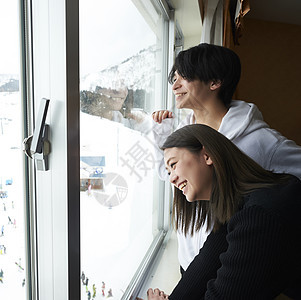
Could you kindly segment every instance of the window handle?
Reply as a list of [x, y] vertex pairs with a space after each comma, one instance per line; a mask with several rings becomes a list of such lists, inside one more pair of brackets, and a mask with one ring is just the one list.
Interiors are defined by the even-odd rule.
[[31, 159], [35, 159], [37, 170], [46, 171], [49, 169], [49, 165], [48, 156], [50, 152], [50, 143], [48, 139], [49, 137], [49, 125], [45, 124], [48, 109], [50, 100], [43, 98], [41, 101], [38, 113], [36, 120], [36, 123], [33, 135], [31, 135], [23, 140], [23, 150], [26, 155]]

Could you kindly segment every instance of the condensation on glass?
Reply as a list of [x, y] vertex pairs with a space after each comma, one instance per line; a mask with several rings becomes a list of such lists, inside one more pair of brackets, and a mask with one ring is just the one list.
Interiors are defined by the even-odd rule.
[[158, 180], [155, 169], [156, 160], [151, 133], [151, 111], [161, 106], [162, 96], [161, 84], [163, 20], [160, 15], [151, 5], [147, 7], [139, 1], [123, 0], [80, 0], [80, 152], [81, 224], [81, 241], [82, 299], [99, 295], [107, 297], [113, 295], [116, 299], [120, 299], [135, 273], [158, 231]]
[[27, 295], [26, 291], [27, 285], [25, 281], [26, 276], [25, 253], [24, 199], [23, 186], [23, 170], [22, 133], [21, 112], [22, 104], [20, 88], [20, 57], [19, 1], [15, 0], [4, 0], [0, 2], [0, 34], [1, 38], [0, 57], [0, 294], [1, 299], [26, 299]]

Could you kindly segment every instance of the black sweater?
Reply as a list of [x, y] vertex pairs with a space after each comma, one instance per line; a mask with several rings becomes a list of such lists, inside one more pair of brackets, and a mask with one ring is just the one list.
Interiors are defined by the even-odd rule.
[[168, 299], [172, 300], [215, 299], [222, 300], [273, 299], [279, 294], [289, 290], [296, 296], [289, 295], [295, 299], [301, 299], [297, 295], [301, 286], [301, 183], [295, 176], [291, 181], [285, 185], [262, 189], [256, 191], [245, 197], [243, 206], [230, 220], [227, 225], [222, 226], [218, 231], [209, 235], [203, 247], [188, 268]]

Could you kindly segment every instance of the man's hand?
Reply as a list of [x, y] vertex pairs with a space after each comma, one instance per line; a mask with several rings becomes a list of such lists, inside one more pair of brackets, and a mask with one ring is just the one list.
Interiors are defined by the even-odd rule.
[[164, 119], [169, 118], [173, 118], [173, 115], [171, 111], [165, 110], [158, 110], [160, 111], [155, 111], [152, 115], [153, 120], [158, 123], [161, 123]]
[[149, 288], [147, 292], [148, 300], [164, 300], [168, 299], [168, 295], [167, 295], [162, 291], [161, 291], [157, 288], [153, 290], [153, 289]]

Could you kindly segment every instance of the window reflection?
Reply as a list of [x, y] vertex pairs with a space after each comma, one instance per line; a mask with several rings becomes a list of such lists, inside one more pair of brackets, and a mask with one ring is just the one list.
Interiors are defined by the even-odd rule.
[[154, 169], [155, 161], [152, 144], [151, 129], [151, 113], [161, 100], [157, 95], [161, 88], [161, 77], [162, 21], [160, 14], [156, 15], [156, 32], [153, 31], [131, 0], [98, 1], [82, 0], [80, 4], [80, 44], [81, 54], [80, 58], [81, 74], [80, 89], [81, 159], [80, 163], [81, 185], [81, 239], [82, 299], [108, 297], [121, 298], [158, 232], [158, 189], [159, 183]]
[[[144, 132], [150, 129], [150, 124], [148, 116], [144, 109], [139, 107], [141, 106], [140, 101], [145, 99], [145, 90], [129, 90], [126, 86], [118, 88], [109, 88], [98, 86], [96, 86], [94, 91], [90, 91], [84, 90], [80, 92], [81, 111], [85, 113], [107, 119], [116, 122], [121, 123], [127, 127]], [[134, 107], [135, 104], [140, 104], [136, 107]]]
[[[149, 113], [153, 110], [155, 102], [154, 95], [156, 75], [156, 67], [157, 61], [160, 57], [160, 52], [156, 44], [143, 49], [129, 57], [119, 64], [114, 65], [96, 73], [89, 74], [83, 77], [81, 81], [80, 102], [81, 100], [81, 111], [93, 115], [123, 124], [127, 127], [138, 131], [145, 132], [150, 130], [150, 118]], [[154, 38], [148, 42], [156, 43], [156, 39]]]

